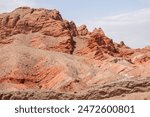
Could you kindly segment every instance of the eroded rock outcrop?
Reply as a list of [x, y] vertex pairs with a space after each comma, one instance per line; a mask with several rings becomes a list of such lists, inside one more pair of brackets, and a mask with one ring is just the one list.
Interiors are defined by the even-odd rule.
[[113, 97], [122, 98], [122, 94], [129, 98], [134, 92], [134, 95], [141, 93], [147, 95], [149, 91], [150, 65], [150, 51], [149, 46], [142, 49], [130, 49], [124, 42], [116, 43], [111, 39], [105, 35], [104, 31], [100, 28], [95, 28], [92, 32], [88, 31], [86, 25], [82, 25], [77, 28], [74, 22], [65, 20], [63, 18], [57, 10], [39, 9], [35, 9], [27, 7], [20, 7], [9, 13], [0, 14], [0, 99], [106, 99], [104, 98], [113, 99]]
[[78, 30], [77, 28], [79, 35], [84, 36], [88, 34], [89, 32], [86, 26], [87, 25], [80, 25], [82, 26], [78, 27]]

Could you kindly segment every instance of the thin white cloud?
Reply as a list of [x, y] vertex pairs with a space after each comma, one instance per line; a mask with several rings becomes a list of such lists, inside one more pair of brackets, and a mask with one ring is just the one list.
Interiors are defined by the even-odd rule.
[[35, 1], [33, 0], [0, 0], [0, 12], [2, 13], [3, 12], [7, 12], [13, 10], [18, 7], [24, 6], [28, 6], [33, 7], [35, 6]]
[[142, 47], [149, 45], [150, 45], [150, 8], [145, 8], [147, 9], [143, 9], [129, 13], [127, 13], [115, 16], [105, 17], [98, 20], [92, 20], [87, 22], [87, 23], [90, 28], [91, 29], [95, 27], [102, 27], [108, 36], [114, 39], [114, 41], [116, 41], [118, 42], [123, 40], [125, 43], [131, 47], [135, 48]]

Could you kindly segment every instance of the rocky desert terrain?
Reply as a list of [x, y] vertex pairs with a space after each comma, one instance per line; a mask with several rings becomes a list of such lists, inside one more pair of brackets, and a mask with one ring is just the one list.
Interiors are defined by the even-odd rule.
[[135, 99], [150, 100], [150, 46], [146, 46], [145, 48], [137, 49], [133, 49], [129, 47], [122, 41], [120, 43], [116, 43], [111, 39], [105, 35], [104, 31], [100, 28], [96, 28], [92, 31], [88, 30], [86, 25], [82, 25], [78, 27], [76, 25], [73, 21], [66, 21], [57, 10], [37, 9], [26, 7], [20, 7], [11, 12], [0, 14], [0, 100], [31, 99], [71, 99], [69, 100], [78, 99], [96, 99]]

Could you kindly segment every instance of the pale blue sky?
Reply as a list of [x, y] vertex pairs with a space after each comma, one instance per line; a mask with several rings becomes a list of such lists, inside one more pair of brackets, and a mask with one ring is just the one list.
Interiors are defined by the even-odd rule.
[[91, 31], [94, 27], [102, 27], [107, 35], [115, 41], [117, 41], [117, 42], [122, 40], [130, 46], [133, 47], [143, 47], [147, 45], [150, 45], [150, 32], [149, 34], [150, 26], [150, 0], [0, 0], [0, 12], [4, 12], [13, 10], [17, 7], [24, 6], [28, 6], [36, 8], [42, 8], [55, 9], [59, 10], [62, 15], [64, 19], [72, 20], [76, 22], [77, 25], [83, 24], [87, 24], [87, 25]]
[[[35, 7], [42, 7], [52, 9], [54, 8], [60, 11], [64, 18], [66, 18], [70, 20], [73, 20], [77, 22], [83, 22], [88, 19], [97, 19], [105, 16], [116, 15], [132, 11], [139, 10], [137, 9], [149, 8], [150, 6], [150, 0], [30, 0], [35, 2]], [[27, 1], [29, 0], [25, 0]]]

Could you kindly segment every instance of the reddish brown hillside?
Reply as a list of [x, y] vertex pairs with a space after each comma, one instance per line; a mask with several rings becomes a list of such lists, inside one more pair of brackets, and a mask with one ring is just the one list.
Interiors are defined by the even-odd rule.
[[[0, 14], [0, 99], [52, 99], [53, 96], [56, 99], [106, 99], [104, 98], [112, 99], [116, 98], [122, 99], [122, 95], [127, 98], [132, 99], [136, 96], [142, 93], [144, 96], [139, 99], [144, 99], [150, 91], [150, 86], [149, 82], [150, 78], [150, 47], [146, 47], [142, 49], [130, 49], [124, 42], [116, 43], [111, 39], [105, 35], [104, 31], [100, 28], [95, 28], [92, 32], [88, 31], [86, 25], [84, 25], [77, 27], [73, 21], [68, 21], [63, 18], [57, 10], [39, 9], [35, 9], [27, 7], [20, 7], [11, 12]], [[34, 91], [38, 89], [38, 93], [34, 93], [35, 97], [31, 97], [29, 96], [21, 98], [15, 97], [18, 92], [20, 95], [29, 94]], [[50, 92], [52, 94], [46, 97], [38, 95]], [[62, 97], [59, 97], [61, 93]]]

